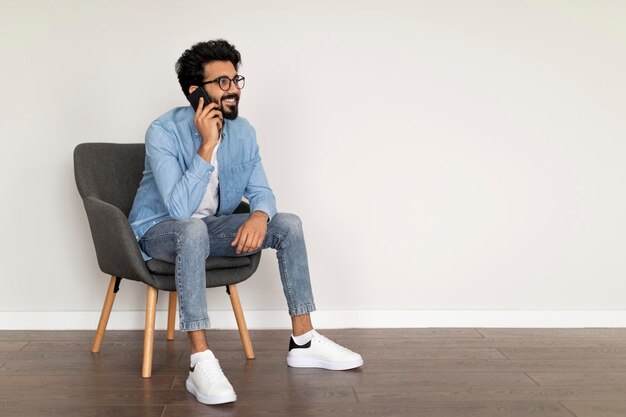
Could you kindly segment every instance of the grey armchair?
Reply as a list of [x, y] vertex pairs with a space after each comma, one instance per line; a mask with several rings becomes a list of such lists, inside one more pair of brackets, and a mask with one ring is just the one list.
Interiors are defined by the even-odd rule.
[[[82, 143], [74, 148], [74, 170], [76, 183], [84, 204], [96, 252], [98, 263], [101, 271], [111, 276], [98, 326], [92, 345], [92, 352], [99, 352], [115, 297], [122, 278], [147, 283], [147, 294], [142, 373], [143, 378], [149, 378], [152, 373], [152, 360], [157, 297], [159, 290], [169, 291], [167, 340], [173, 340], [176, 309], [176, 293], [173, 264], [154, 259], [144, 261], [127, 217], [129, 213], [144, 170], [145, 144]], [[261, 252], [249, 256], [239, 257], [208, 257], [206, 263], [206, 288], [225, 286], [233, 308], [244, 350], [247, 359], [253, 359], [254, 355], [239, 298], [236, 284], [248, 279], [256, 270], [260, 262]], [[243, 200], [236, 212], [242, 213], [249, 212], [249, 205]]]

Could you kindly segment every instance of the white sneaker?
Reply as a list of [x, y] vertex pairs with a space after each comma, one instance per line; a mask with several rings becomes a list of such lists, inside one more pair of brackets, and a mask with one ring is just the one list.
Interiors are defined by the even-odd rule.
[[233, 402], [236, 400], [236, 395], [232, 386], [226, 377], [223, 373], [218, 361], [210, 350], [203, 352], [200, 358], [194, 367], [190, 367], [189, 375], [186, 381], [186, 387], [189, 392], [194, 395], [199, 402], [212, 405]]
[[289, 352], [287, 356], [287, 364], [292, 367], [317, 368], [321, 368], [333, 370], [345, 370], [359, 367], [363, 365], [363, 359], [360, 355], [330, 340], [316, 331], [312, 329], [313, 337], [311, 341], [301, 346], [297, 345], [291, 337], [290, 342]]

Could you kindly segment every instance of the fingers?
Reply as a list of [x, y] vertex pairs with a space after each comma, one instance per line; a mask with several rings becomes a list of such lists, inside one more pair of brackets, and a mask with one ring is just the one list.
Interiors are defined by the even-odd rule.
[[248, 235], [248, 238], [246, 244], [243, 249], [244, 252], [250, 252], [256, 249], [256, 247], [255, 243], [257, 239], [258, 232], [256, 230], [252, 230]]
[[242, 232], [242, 236], [237, 249], [239, 254], [241, 252], [247, 253], [258, 249], [258, 245], [254, 242], [257, 242], [259, 233], [256, 229], [244, 229]]
[[260, 233], [258, 233], [255, 238], [254, 242], [253, 242], [251, 250], [256, 250], [260, 248], [263, 241], [264, 236]]
[[205, 107], [204, 102], [204, 98], [201, 97], [198, 102], [198, 106], [195, 113], [195, 120], [203, 119], [207, 117], [212, 118], [217, 116], [221, 120], [223, 117], [222, 113], [217, 104], [213, 102], [208, 103]]
[[236, 249], [236, 253], [238, 254], [242, 252], [247, 239], [248, 239], [248, 232], [244, 231], [242, 231], [242, 235]]
[[265, 236], [265, 232], [263, 230], [259, 230], [253, 227], [249, 227], [244, 223], [238, 230], [233, 242], [231, 242], [231, 246], [237, 246], [236, 251], [237, 254], [242, 253], [246, 253], [250, 252], [255, 251], [260, 248]]
[[202, 97], [200, 97], [197, 108], [196, 107], [195, 118], [197, 119], [203, 110], [204, 106], [204, 101]]
[[223, 118], [223, 115], [215, 103], [210, 103], [207, 107], [203, 109], [199, 116], [199, 119], [211, 119], [216, 117], [220, 120], [224, 119]]
[[204, 99], [200, 97], [198, 106], [194, 118], [194, 123], [204, 141], [214, 142], [220, 139], [218, 137], [223, 125], [223, 115], [217, 104], [212, 102], [208, 103], [205, 107], [203, 104]]
[[264, 239], [265, 233], [257, 229], [253, 229], [253, 230], [249, 232], [244, 244], [242, 251], [245, 252], [252, 252], [260, 249]]

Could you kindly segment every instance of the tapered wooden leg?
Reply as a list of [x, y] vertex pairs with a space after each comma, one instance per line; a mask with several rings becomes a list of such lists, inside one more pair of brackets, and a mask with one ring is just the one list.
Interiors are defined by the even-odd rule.
[[114, 287], [115, 289], [116, 276], [111, 276], [108, 288], [106, 294], [99, 322], [92, 344], [91, 351], [94, 353], [99, 353], [103, 339], [114, 301], [115, 297]]
[[156, 315], [156, 307], [158, 292], [154, 287], [148, 286], [147, 292], [146, 311], [145, 329], [144, 336], [144, 350], [143, 354], [142, 377], [145, 378], [150, 378], [152, 373], [152, 365], [154, 342], [155, 321]]
[[168, 322], [167, 327], [167, 340], [170, 341], [174, 340], [174, 331], [176, 315], [177, 295], [176, 291], [171, 291], [169, 294]]
[[245, 355], [247, 359], [254, 359], [255, 357], [252, 345], [250, 339], [249, 335], [238, 293], [237, 285], [233, 284], [228, 286], [228, 291], [230, 299], [235, 316], [241, 339], [244, 349]]

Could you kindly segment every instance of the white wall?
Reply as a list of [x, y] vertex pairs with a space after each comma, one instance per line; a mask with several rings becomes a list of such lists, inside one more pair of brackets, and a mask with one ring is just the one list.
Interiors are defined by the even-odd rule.
[[[194, 42], [222, 37], [233, 43], [244, 56], [240, 73], [248, 77], [239, 112], [255, 125], [267, 174], [277, 197], [279, 211], [298, 213], [304, 222], [319, 320], [325, 326], [466, 325], [578, 325], [591, 316], [593, 325], [626, 324], [626, 198], [625, 194], [626, 118], [626, 3], [615, 1], [331, 1], [301, 2], [277, 1], [228, 3], [207, 1], [2, 1], [0, 6], [1, 224], [2, 289], [0, 293], [0, 328], [95, 327], [108, 279], [98, 269], [85, 214], [73, 179], [72, 150], [80, 142], [141, 142], [148, 123], [172, 107], [186, 104], [173, 71], [176, 59]], [[253, 328], [289, 325], [274, 250], [265, 251], [258, 273], [239, 289]], [[141, 327], [145, 287], [125, 282], [113, 310], [131, 321], [114, 321], [116, 327]], [[209, 305], [218, 318], [230, 309], [222, 290], [209, 290]]]

